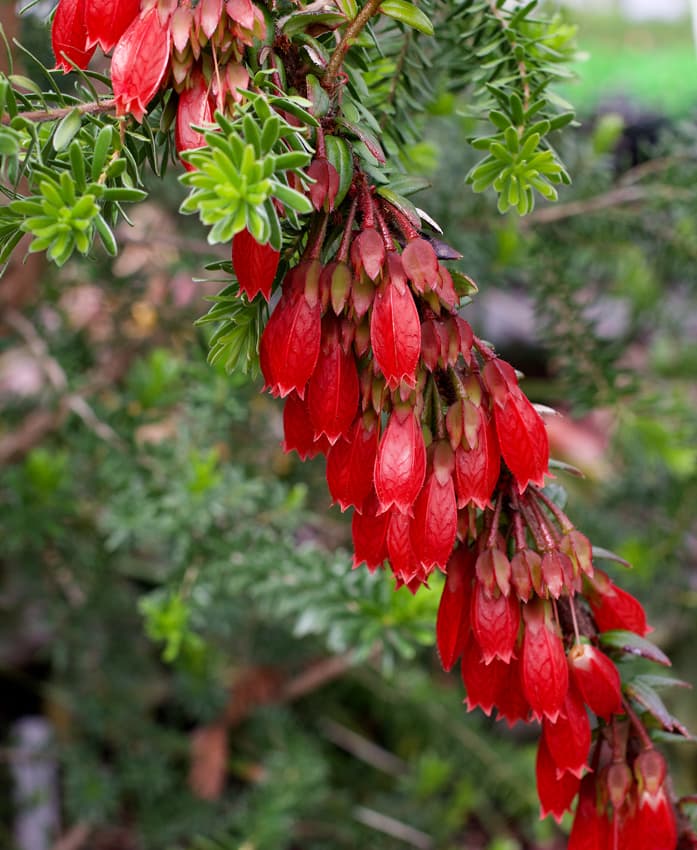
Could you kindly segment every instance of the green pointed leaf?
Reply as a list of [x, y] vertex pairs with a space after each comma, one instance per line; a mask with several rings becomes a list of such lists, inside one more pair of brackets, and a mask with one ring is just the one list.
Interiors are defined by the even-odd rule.
[[434, 29], [431, 20], [416, 6], [406, 0], [384, 0], [380, 6], [380, 12], [425, 34], [430, 36], [434, 36]]
[[81, 127], [82, 123], [82, 118], [80, 113], [77, 108], [71, 111], [61, 120], [57, 126], [52, 140], [53, 146], [56, 151], [60, 151], [67, 147]]
[[623, 630], [612, 630], [600, 634], [598, 638], [603, 647], [618, 650], [625, 654], [639, 656], [666, 666], [672, 666], [670, 660], [661, 650], [648, 640], [632, 632]]

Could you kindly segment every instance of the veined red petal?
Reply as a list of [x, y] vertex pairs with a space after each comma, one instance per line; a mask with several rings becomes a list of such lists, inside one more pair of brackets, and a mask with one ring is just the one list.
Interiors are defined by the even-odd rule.
[[475, 582], [471, 619], [473, 632], [481, 649], [485, 665], [490, 664], [495, 657], [507, 664], [511, 661], [518, 635], [520, 623], [520, 604], [517, 598], [512, 594], [505, 596], [499, 592], [489, 593], [480, 581]]
[[409, 288], [405, 287], [402, 293], [388, 280], [385, 285], [378, 290], [373, 305], [370, 329], [371, 341], [376, 364], [390, 388], [394, 389], [403, 381], [409, 386], [414, 386], [416, 379], [415, 375], [421, 348], [421, 327], [414, 299]]
[[474, 552], [462, 545], [456, 548], [451, 555], [446, 568], [446, 577], [439, 605], [436, 624], [436, 634], [438, 653], [444, 670], [449, 671], [463, 652], [469, 634], [470, 624], [470, 613], [474, 559]]
[[275, 279], [281, 253], [272, 248], [270, 244], [260, 245], [246, 229], [234, 235], [232, 243], [232, 259], [234, 271], [239, 283], [240, 290], [246, 293], [250, 302], [260, 291], [266, 302], [270, 300], [272, 286]]
[[357, 413], [359, 400], [359, 386], [356, 362], [351, 350], [345, 351], [341, 345], [338, 323], [334, 317], [328, 316], [325, 320], [325, 326], [316, 366], [308, 382], [308, 407], [316, 436], [325, 435], [332, 445], [341, 437], [347, 433]]
[[544, 736], [539, 741], [536, 765], [537, 786], [542, 818], [551, 814], [558, 823], [562, 820], [564, 813], [570, 810], [574, 799], [580, 788], [580, 779], [572, 774], [567, 772], [559, 776], [556, 765], [549, 752]]
[[417, 557], [427, 568], [436, 566], [443, 568], [451, 554], [457, 531], [457, 511], [453, 481], [449, 475], [442, 484], [435, 473], [430, 473], [418, 497], [414, 507], [414, 517], [411, 527], [411, 540]]
[[110, 52], [133, 21], [140, 14], [141, 0], [86, 0], [85, 18], [89, 45], [93, 46], [98, 43], [104, 52]]
[[[181, 92], [178, 100], [175, 134], [175, 145], [178, 153], [205, 146], [206, 142], [202, 133], [193, 129], [193, 125], [199, 126], [212, 123], [212, 111], [208, 85], [201, 73], [195, 72], [192, 76], [190, 87]], [[193, 166], [182, 160], [185, 170], [194, 170]]]
[[578, 777], [582, 777], [587, 765], [588, 755], [591, 743], [591, 731], [588, 716], [581, 696], [576, 687], [571, 683], [557, 720], [554, 724], [547, 718], [543, 719], [543, 733], [550, 753], [559, 771], [567, 771]]
[[86, 69], [96, 49], [95, 45], [88, 45], [88, 34], [86, 24], [86, 0], [60, 0], [56, 9], [52, 26], [52, 46], [56, 61], [56, 68], [60, 68], [67, 73], [73, 70], [72, 65], [64, 58], [63, 53], [80, 68]]
[[503, 458], [516, 480], [518, 490], [521, 494], [531, 482], [542, 487], [549, 462], [549, 446], [545, 424], [521, 390], [509, 394], [503, 405], [494, 404], [494, 416], [498, 440]]
[[549, 622], [544, 603], [535, 600], [524, 607], [525, 626], [522, 651], [522, 679], [524, 692], [533, 711], [540, 717], [545, 716], [555, 723], [565, 700], [569, 684], [569, 673], [563, 643], [553, 623]]
[[376, 492], [383, 511], [395, 506], [401, 513], [410, 513], [424, 481], [426, 465], [426, 450], [420, 425], [413, 411], [405, 412], [393, 411], [379, 445], [375, 465], [374, 479]]
[[507, 664], [495, 657], [488, 666], [484, 662], [480, 648], [473, 636], [470, 636], [464, 651], [461, 666], [462, 679], [466, 690], [467, 711], [471, 711], [476, 707], [480, 707], [488, 717], [496, 705], [496, 700], [502, 684], [507, 679]]
[[607, 655], [595, 647], [588, 644], [578, 644], [569, 651], [568, 663], [575, 682], [579, 689], [584, 701], [595, 714], [607, 720], [614, 714], [622, 711], [621, 679], [617, 668]]
[[296, 450], [302, 460], [312, 458], [321, 453], [326, 454], [329, 449], [329, 444], [326, 438], [315, 439], [314, 430], [306, 404], [294, 391], [286, 398], [283, 415], [284, 439], [282, 446], [286, 453]]
[[348, 436], [337, 441], [331, 448], [327, 456], [326, 478], [331, 495], [334, 501], [338, 502], [342, 512], [352, 505], [360, 512], [364, 502], [373, 490], [373, 472], [378, 442], [378, 426], [374, 421], [371, 427], [366, 427], [363, 416], [359, 416], [356, 420]]
[[435, 251], [428, 241], [422, 238], [416, 238], [407, 243], [401, 256], [404, 269], [408, 277], [419, 292], [423, 293], [425, 289], [434, 289], [440, 284], [438, 261]]
[[147, 11], [135, 19], [124, 33], [116, 46], [112, 57], [111, 74], [114, 93], [118, 114], [131, 113], [138, 122], [142, 121], [148, 105], [158, 90], [165, 76], [169, 64], [170, 44], [170, 25], [162, 25], [156, 4]]

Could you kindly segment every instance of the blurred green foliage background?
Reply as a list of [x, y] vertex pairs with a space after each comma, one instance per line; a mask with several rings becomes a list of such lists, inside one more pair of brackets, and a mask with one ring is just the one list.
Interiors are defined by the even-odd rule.
[[[534, 733], [464, 712], [459, 676], [442, 674], [435, 656], [433, 630], [440, 584], [413, 597], [383, 575], [351, 570], [348, 518], [329, 508], [321, 461], [304, 464], [280, 451], [280, 407], [247, 382], [206, 366], [204, 337], [192, 322], [217, 284], [197, 283], [210, 250], [189, 220], [184, 227], [173, 216], [180, 190], [172, 180], [134, 215], [135, 227], [119, 234], [125, 250], [114, 263], [70, 264], [61, 270], [18, 265], [3, 282], [0, 352], [2, 551], [0, 557], [0, 686], [1, 692], [0, 847], [13, 848], [12, 731], [18, 718], [41, 714], [53, 730], [49, 757], [59, 768], [62, 831], [86, 836], [84, 846], [128, 850], [315, 850], [346, 847], [499, 850], [564, 847], [564, 829], [539, 820], [533, 782]], [[646, 603], [657, 643], [673, 657], [678, 676], [697, 683], [697, 595], [697, 286], [694, 271], [697, 252], [696, 61], [687, 26], [582, 18], [578, 44], [589, 56], [559, 94], [580, 107], [580, 125], [558, 141], [574, 181], [555, 206], [541, 206], [529, 218], [499, 217], [493, 200], [461, 188], [470, 165], [464, 138], [476, 130], [456, 96], [438, 94], [407, 166], [434, 181], [418, 202], [440, 222], [481, 290], [466, 317], [525, 373], [528, 394], [561, 410], [567, 418], [551, 422], [554, 454], [584, 469], [586, 480], [564, 477], [571, 516], [594, 541], [634, 563], [633, 572], [611, 564], [607, 568]], [[697, 759], [693, 744], [670, 748], [682, 794], [696, 787]], [[692, 729], [697, 728], [697, 704], [689, 690], [668, 695], [669, 706]]]

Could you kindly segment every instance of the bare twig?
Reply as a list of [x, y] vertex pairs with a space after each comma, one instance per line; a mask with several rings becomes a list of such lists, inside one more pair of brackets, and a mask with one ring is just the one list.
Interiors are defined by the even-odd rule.
[[638, 203], [657, 198], [665, 200], [674, 200], [680, 198], [689, 198], [693, 193], [689, 190], [676, 187], [659, 185], [643, 186], [630, 186], [619, 187], [589, 198], [556, 205], [540, 209], [521, 219], [521, 227], [525, 230], [538, 225], [555, 223], [571, 217], [599, 212], [615, 206]]
[[407, 764], [400, 758], [361, 735], [341, 724], [325, 717], [320, 724], [321, 728], [325, 736], [339, 747], [365, 763], [392, 776], [403, 776], [408, 768]]
[[421, 850], [431, 850], [434, 845], [433, 839], [427, 834], [405, 823], [385, 814], [363, 806], [356, 806], [353, 811], [353, 815], [356, 820], [373, 829], [383, 833]]
[[2, 118], [2, 124], [9, 124], [13, 119], [13, 117], [20, 117], [28, 121], [37, 122], [44, 122], [62, 119], [73, 111], [77, 111], [79, 115], [88, 114], [98, 114], [110, 112], [115, 109], [115, 99], [111, 99], [102, 101], [95, 101], [63, 107], [57, 107], [53, 109], [45, 109], [18, 113], [17, 116], [12, 116], [5, 114]]
[[333, 87], [340, 70], [342, 63], [351, 43], [366, 25], [372, 16], [378, 12], [382, 0], [369, 0], [348, 26], [340, 42], [332, 54], [322, 79], [322, 85], [329, 90]]

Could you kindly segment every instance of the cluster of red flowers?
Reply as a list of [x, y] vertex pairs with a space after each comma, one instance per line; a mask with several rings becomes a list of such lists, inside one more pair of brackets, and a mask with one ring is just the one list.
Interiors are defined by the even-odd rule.
[[250, 77], [242, 61], [246, 46], [265, 36], [266, 25], [263, 13], [251, 0], [201, 0], [194, 8], [189, 0], [59, 0], [52, 27], [52, 43], [58, 66], [69, 72], [74, 66], [85, 69], [99, 44], [105, 53], [112, 52], [110, 70], [117, 114], [130, 114], [141, 122], [149, 104], [158, 91], [169, 88], [179, 93], [175, 139], [178, 151], [200, 147], [205, 143], [201, 134], [191, 128], [211, 122], [215, 107], [227, 112], [241, 97], [238, 88], [246, 88]]
[[[280, 294], [260, 339], [260, 363], [268, 390], [284, 399], [284, 448], [306, 458], [325, 454], [328, 488], [342, 510], [353, 507], [354, 567], [364, 564], [372, 571], [389, 565], [399, 586], [416, 592], [437, 568], [446, 574], [437, 620], [437, 644], [443, 667], [449, 671], [460, 658], [467, 705], [512, 723], [537, 720], [543, 725], [536, 766], [542, 812], [559, 820], [579, 796], [569, 850], [675, 850], [676, 815], [666, 789], [665, 764], [623, 696], [618, 668], [601, 649], [598, 634], [619, 628], [643, 637], [648, 631], [642, 605], [593, 566], [591, 545], [543, 489], [550, 468], [547, 432], [541, 416], [522, 391], [515, 370], [477, 336], [459, 314], [457, 288], [443, 260], [455, 257], [448, 245], [422, 234], [420, 218], [380, 197], [357, 166], [347, 198], [335, 209], [340, 179], [327, 157], [320, 127], [307, 191], [315, 211], [302, 258], [282, 276]], [[205, 141], [191, 126], [209, 122], [215, 106], [230, 113], [249, 77], [242, 63], [244, 48], [265, 32], [264, 16], [250, 0], [201, 0], [193, 9], [189, 0], [59, 0], [53, 27], [53, 44], [59, 67], [86, 66], [98, 45], [112, 53], [111, 72], [117, 110], [141, 120], [155, 93], [168, 86], [179, 94], [176, 139], [178, 150], [199, 147]], [[278, 275], [280, 254], [243, 231], [233, 239], [233, 265], [241, 291], [250, 302], [260, 294], [269, 303]], [[595, 742], [589, 713], [597, 717]], [[324, 128], [337, 132], [330, 118]]]

